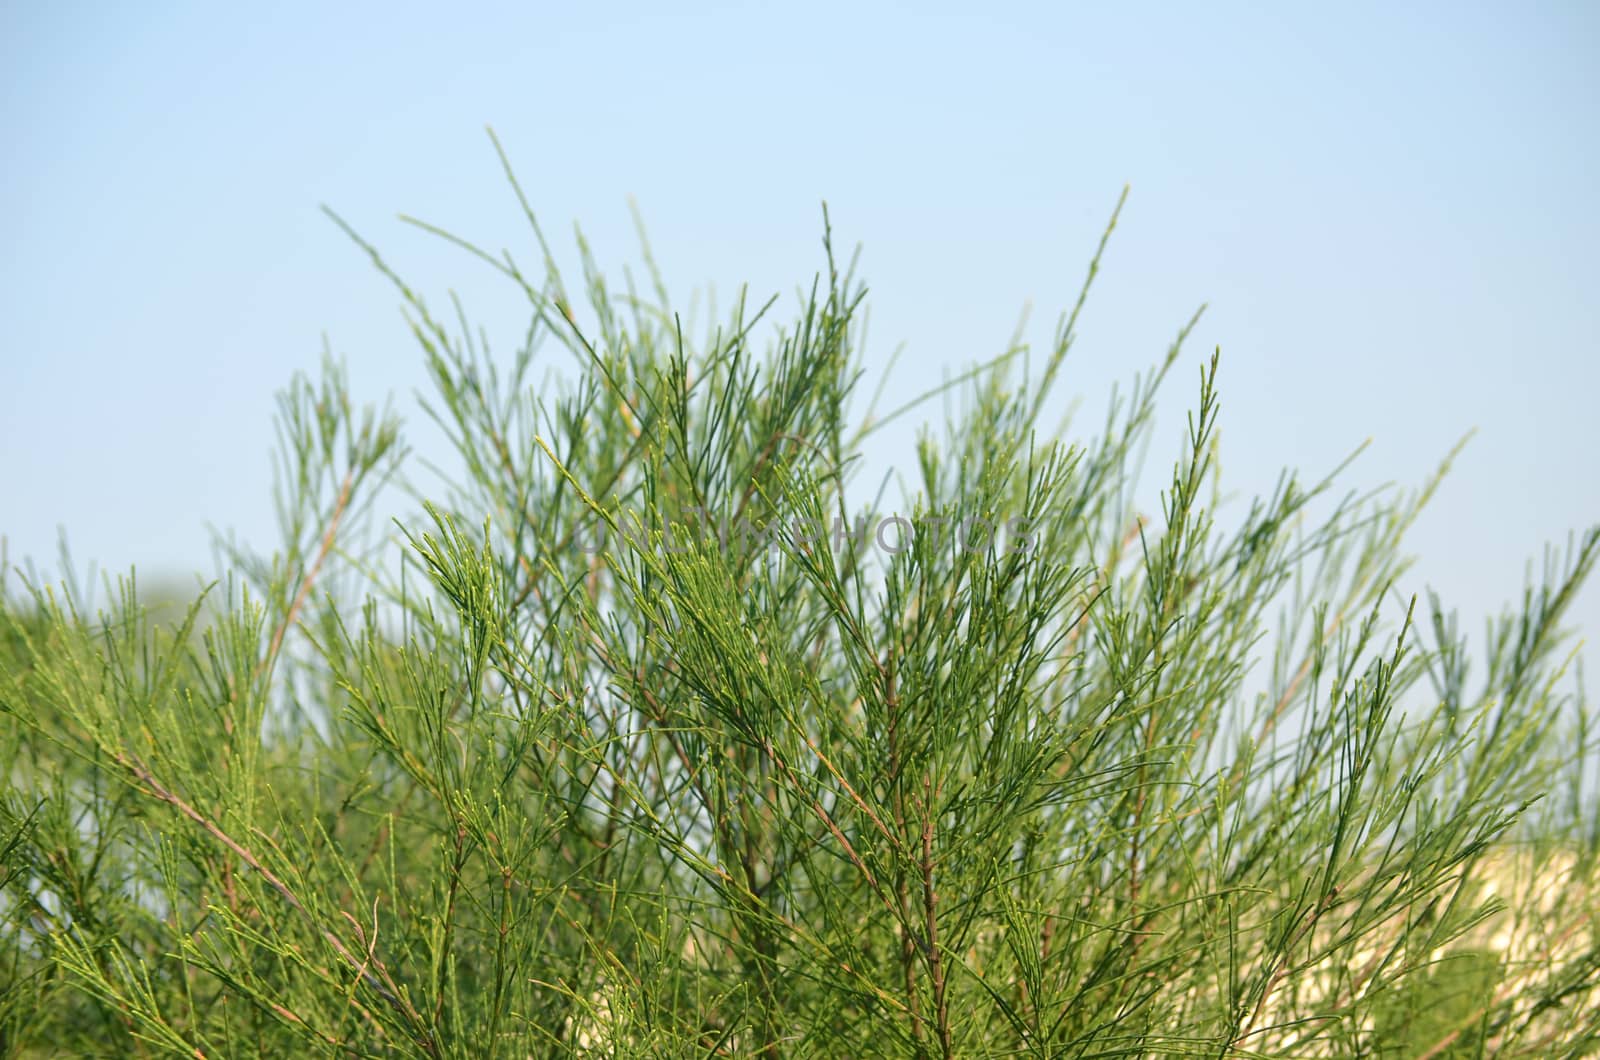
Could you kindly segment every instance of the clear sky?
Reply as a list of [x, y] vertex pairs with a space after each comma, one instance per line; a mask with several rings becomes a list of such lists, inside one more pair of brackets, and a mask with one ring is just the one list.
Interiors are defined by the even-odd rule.
[[[1352, 486], [1418, 482], [1468, 428], [1480, 431], [1412, 539], [1421, 575], [1461, 606], [1469, 625], [1520, 591], [1524, 560], [1600, 517], [1600, 364], [1600, 4], [1248, 5], [698, 5], [676, 14], [643, 3], [469, 6], [9, 3], [0, 8], [0, 226], [0, 525], [12, 556], [51, 561], [63, 525], [79, 563], [168, 574], [210, 568], [207, 522], [271, 544], [269, 455], [273, 390], [318, 361], [324, 335], [347, 360], [356, 393], [411, 409], [421, 367], [388, 287], [317, 208], [333, 205], [435, 299], [452, 286], [508, 349], [519, 335], [510, 298], [479, 265], [394, 220], [404, 210], [496, 247], [529, 245], [482, 128], [494, 125], [552, 234], [580, 222], [605, 264], [636, 261], [627, 197], [636, 196], [676, 294], [713, 283], [725, 304], [739, 283], [787, 296], [819, 266], [820, 200], [828, 200], [839, 240], [861, 244], [873, 309], [867, 359], [874, 381], [895, 345], [907, 344], [888, 402], [1003, 348], [1026, 301], [1041, 344], [1076, 290], [1102, 224], [1125, 182], [1133, 192], [1063, 381], [1093, 409], [1113, 382], [1151, 364], [1198, 303], [1211, 303], [1165, 405], [1150, 468], [1158, 474], [1176, 454], [1199, 360], [1221, 346], [1225, 482], [1240, 493], [1269, 490], [1282, 465], [1322, 473], [1369, 435], [1374, 443], [1345, 479]], [[1600, 590], [1590, 587], [1576, 617], [1600, 633]]]

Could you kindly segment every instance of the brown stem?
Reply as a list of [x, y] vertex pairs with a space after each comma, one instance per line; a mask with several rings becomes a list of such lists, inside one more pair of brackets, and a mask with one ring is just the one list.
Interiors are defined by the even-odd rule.
[[1286, 939], [1281, 951], [1275, 958], [1275, 966], [1264, 987], [1248, 1020], [1233, 1037], [1228, 1047], [1228, 1051], [1257, 1032], [1255, 1028], [1264, 1012], [1269, 999], [1290, 971], [1289, 951], [1297, 947], [1335, 903], [1341, 889], [1335, 885], [1315, 908], [1311, 909], [1291, 935]]
[[954, 1055], [950, 1033], [945, 976], [937, 935], [937, 893], [935, 888], [933, 861], [935, 799], [938, 793], [929, 778], [924, 777], [923, 822], [921, 845], [921, 868], [927, 941], [927, 955], [934, 996], [937, 1030], [942, 1056], [947, 1060]]
[[347, 510], [354, 481], [354, 469], [346, 473], [334, 503], [333, 510], [320, 542], [318, 551], [311, 565], [307, 570], [288, 609], [275, 629], [266, 654], [257, 670], [257, 677], [271, 667], [279, 652], [289, 629], [294, 623], [327, 557], [332, 551], [337, 531]]
[[[168, 803], [203, 828], [261, 876], [292, 908], [315, 924], [315, 919], [291, 889], [250, 851], [215, 823], [188, 804], [183, 798], [161, 784], [138, 758], [117, 752], [114, 758], [156, 797]], [[319, 927], [319, 933], [337, 954], [413, 1027], [424, 1050], [431, 1056], [440, 1056], [440, 1050], [419, 1013], [401, 994], [386, 966], [369, 952], [365, 959], [359, 959], [339, 937], [326, 927]], [[376, 966], [377, 972], [369, 971], [369, 965]]]

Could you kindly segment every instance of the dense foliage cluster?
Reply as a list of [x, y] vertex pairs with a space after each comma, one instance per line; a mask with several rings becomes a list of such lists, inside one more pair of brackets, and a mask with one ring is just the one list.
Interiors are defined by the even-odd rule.
[[[495, 357], [455, 311], [443, 318], [395, 276], [435, 388], [424, 407], [452, 439], [463, 468], [393, 535], [371, 516], [374, 497], [415, 484], [396, 417], [354, 409], [339, 369], [293, 383], [280, 401], [282, 547], [268, 557], [229, 548], [226, 574], [180, 622], [153, 622], [130, 579], [98, 610], [72, 591], [9, 575], [0, 623], [0, 1055], [557, 1057], [561, 1056], [1574, 1056], [1600, 1049], [1600, 828], [1591, 776], [1598, 751], [1559, 620], [1600, 549], [1595, 530], [1573, 541], [1472, 654], [1439, 600], [1401, 598], [1402, 535], [1432, 491], [1353, 493], [1286, 474], [1272, 495], [1232, 507], [1218, 501], [1218, 361], [1209, 357], [1159, 511], [1137, 512], [1133, 484], [1158, 385], [1180, 363], [1183, 335], [1086, 442], [1040, 422], [1072, 340], [1082, 295], [1041, 357], [1019, 348], [953, 381], [966, 410], [921, 437], [916, 467], [889, 529], [859, 533], [862, 449], [889, 420], [857, 402], [860, 284], [832, 253], [787, 327], [742, 304], [704, 339], [684, 335], [652, 265], [654, 294], [608, 286], [585, 249], [581, 299], [568, 292], [530, 212], [544, 262], [538, 271], [456, 241], [527, 295], [531, 326], [515, 354]], [[556, 346], [577, 356], [559, 384], [533, 385], [535, 353]]]

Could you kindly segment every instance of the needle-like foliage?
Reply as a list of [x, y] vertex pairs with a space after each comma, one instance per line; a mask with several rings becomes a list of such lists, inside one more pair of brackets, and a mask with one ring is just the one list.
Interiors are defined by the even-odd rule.
[[[1600, 529], [1576, 538], [1471, 649], [1440, 600], [1405, 597], [1403, 535], [1432, 491], [1349, 493], [1341, 479], [1284, 477], [1269, 497], [1222, 502], [1219, 360], [1185, 355], [1186, 330], [1090, 438], [1073, 442], [1042, 418], [1073, 339], [1081, 295], [1041, 359], [1018, 348], [947, 384], [964, 409], [924, 432], [900, 497], [862, 496], [864, 455], [887, 421], [857, 401], [863, 290], [825, 232], [823, 265], [787, 326], [743, 301], [705, 337], [686, 334], [647, 252], [650, 291], [609, 287], [582, 242], [581, 299], [569, 292], [530, 210], [539, 268], [447, 236], [527, 297], [529, 328], [512, 355], [493, 355], [458, 306], [442, 317], [358, 239], [398, 289], [433, 385], [422, 406], [453, 445], [460, 469], [424, 488], [391, 412], [358, 412], [335, 364], [281, 396], [277, 494], [284, 543], [269, 557], [226, 544], [224, 574], [178, 623], [153, 621], [129, 577], [106, 605], [12, 572], [0, 597], [0, 1055], [41, 1056], [791, 1057], [1556, 1057], [1600, 1051], [1600, 869], [1593, 724], [1560, 622], [1600, 551]], [[1193, 408], [1156, 506], [1141, 512], [1135, 480], [1162, 384], [1194, 386]], [[390, 535], [372, 512], [399, 487], [418, 502]], [[558, 350], [562, 370], [532, 375]]]

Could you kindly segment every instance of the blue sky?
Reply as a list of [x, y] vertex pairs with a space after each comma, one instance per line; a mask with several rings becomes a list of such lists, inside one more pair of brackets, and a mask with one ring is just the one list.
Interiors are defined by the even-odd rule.
[[[1600, 6], [1589, 4], [1281, 5], [697, 5], [678, 13], [627, 4], [470, 8], [285, 4], [266, 9], [59, 3], [0, 8], [3, 247], [0, 263], [0, 525], [12, 557], [50, 561], [63, 525], [79, 562], [164, 575], [210, 567], [207, 522], [269, 545], [272, 393], [296, 370], [316, 367], [324, 336], [347, 360], [356, 393], [411, 409], [422, 371], [387, 285], [318, 210], [331, 204], [434, 297], [453, 286], [506, 349], [519, 334], [515, 302], [480, 266], [395, 220], [402, 210], [497, 247], [529, 245], [483, 129], [493, 124], [557, 243], [578, 221], [607, 265], [636, 261], [627, 197], [636, 196], [676, 295], [713, 284], [725, 305], [739, 284], [787, 296], [819, 266], [820, 200], [828, 200], [839, 240], [860, 244], [873, 307], [866, 362], [873, 381], [896, 345], [907, 344], [887, 403], [1003, 348], [1026, 301], [1041, 344], [1076, 290], [1100, 229], [1125, 182], [1133, 191], [1062, 383], [1092, 410], [1115, 382], [1152, 363], [1199, 302], [1210, 303], [1158, 423], [1152, 473], [1175, 456], [1200, 359], [1221, 346], [1225, 482], [1240, 494], [1269, 490], [1283, 465], [1319, 474], [1371, 436], [1347, 484], [1417, 483], [1468, 428], [1480, 430], [1411, 540], [1423, 578], [1459, 605], [1470, 624], [1520, 591], [1524, 559], [1600, 517], [1597, 336], [1600, 332]], [[1600, 592], [1590, 588], [1576, 617], [1600, 630]]]

